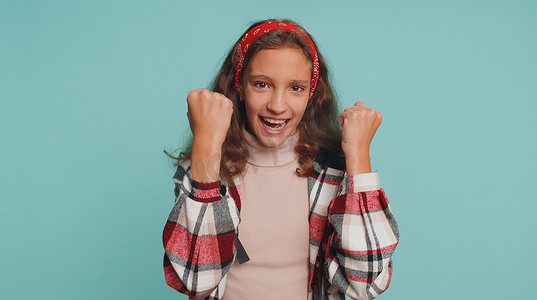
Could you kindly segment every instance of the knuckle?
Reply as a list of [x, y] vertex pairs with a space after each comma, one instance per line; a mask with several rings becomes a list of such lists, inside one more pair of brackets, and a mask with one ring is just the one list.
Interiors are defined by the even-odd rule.
[[197, 89], [189, 91], [187, 98], [195, 98], [199, 97], [199, 96], [201, 93], [201, 89]]

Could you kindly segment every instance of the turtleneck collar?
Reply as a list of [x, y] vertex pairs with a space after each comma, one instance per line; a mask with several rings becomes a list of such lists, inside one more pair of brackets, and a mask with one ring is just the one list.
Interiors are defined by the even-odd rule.
[[246, 130], [243, 130], [249, 153], [248, 164], [259, 167], [277, 167], [286, 165], [297, 160], [298, 156], [294, 149], [298, 139], [298, 135], [296, 132], [290, 135], [281, 145], [274, 147], [268, 147], [262, 144], [255, 135], [253, 135]]

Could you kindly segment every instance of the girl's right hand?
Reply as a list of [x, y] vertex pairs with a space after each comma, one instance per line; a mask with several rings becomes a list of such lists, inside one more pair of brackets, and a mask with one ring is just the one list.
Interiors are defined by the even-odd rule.
[[220, 93], [212, 92], [206, 89], [203, 88], [190, 91], [187, 98], [188, 106], [188, 111], [190, 126], [194, 136], [194, 140], [210, 147], [221, 147], [224, 141], [229, 128], [233, 111], [233, 102]]
[[224, 142], [231, 122], [231, 118], [233, 111], [233, 102], [220, 93], [212, 92], [202, 88], [190, 91], [187, 98], [189, 113], [189, 118], [190, 126], [194, 136], [192, 147], [191, 160], [191, 167], [193, 179], [199, 182], [214, 182], [219, 179], [219, 175], [221, 155], [221, 148]]

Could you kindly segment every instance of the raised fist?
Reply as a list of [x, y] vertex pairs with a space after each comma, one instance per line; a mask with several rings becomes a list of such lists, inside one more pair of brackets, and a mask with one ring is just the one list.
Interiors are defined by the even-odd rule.
[[187, 98], [190, 127], [193, 133], [195, 140], [199, 140], [214, 146], [216, 145], [221, 146], [225, 139], [230, 124], [233, 111], [233, 102], [220, 93], [212, 92], [204, 88], [190, 91]]
[[340, 114], [340, 119], [343, 131], [342, 134], [342, 149], [344, 152], [346, 157], [369, 157], [369, 148], [372, 140], [376, 132], [382, 121], [382, 114], [379, 112], [362, 104], [362, 101], [357, 101], [354, 106], [345, 109], [343, 113]]

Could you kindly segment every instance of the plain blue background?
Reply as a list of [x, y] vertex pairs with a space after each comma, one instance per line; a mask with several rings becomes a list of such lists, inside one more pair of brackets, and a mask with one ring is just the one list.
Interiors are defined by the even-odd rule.
[[537, 264], [533, 254], [537, 251], [536, 186], [537, 38], [537, 6], [535, 1], [164, 1], [0, 1], [0, 192], [1, 198], [0, 299], [187, 299], [165, 285], [162, 268], [161, 232], [173, 203], [172, 163], [161, 151], [178, 149], [189, 132], [186, 116], [186, 95], [189, 90], [207, 86], [229, 48], [251, 22], [268, 17], [289, 17], [299, 22], [312, 34], [330, 65], [342, 109], [358, 100], [383, 113], [384, 120], [372, 144], [373, 169], [377, 169], [399, 224], [402, 238], [395, 254], [392, 286], [380, 299], [532, 299]]

